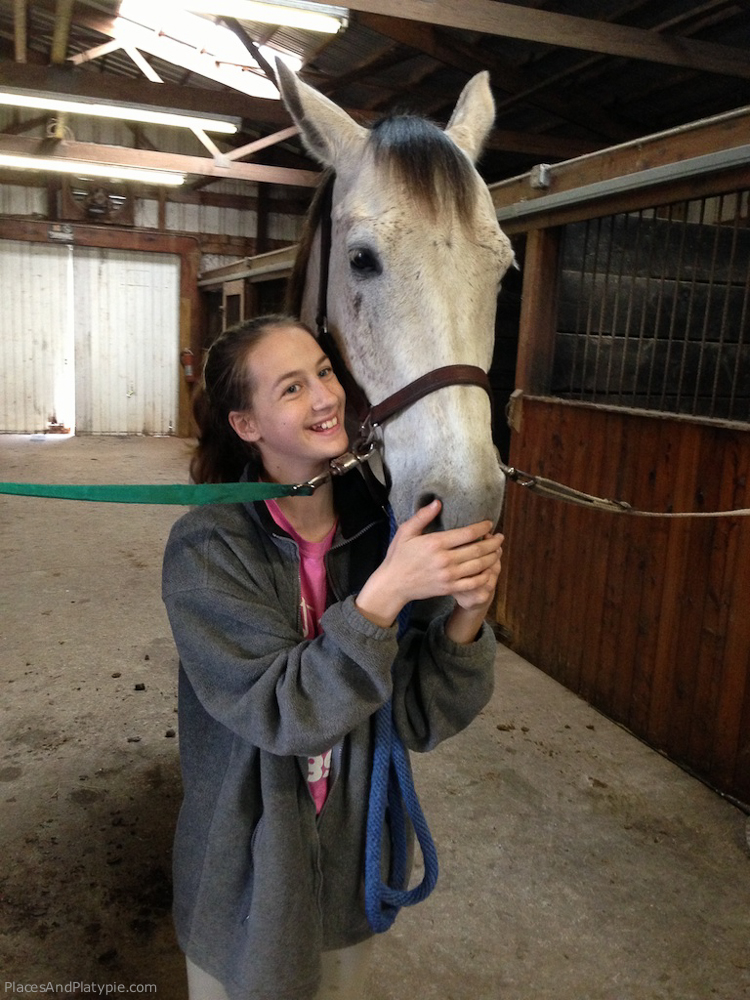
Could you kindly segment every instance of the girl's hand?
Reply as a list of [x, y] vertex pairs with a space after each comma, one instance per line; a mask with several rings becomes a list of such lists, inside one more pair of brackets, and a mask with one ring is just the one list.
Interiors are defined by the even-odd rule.
[[393, 623], [403, 607], [412, 600], [451, 595], [473, 615], [481, 605], [486, 611], [497, 579], [502, 536], [490, 534], [492, 523], [488, 521], [446, 531], [424, 534], [425, 529], [440, 511], [440, 500], [435, 500], [415, 514], [399, 528], [390, 544], [383, 563], [374, 572], [358, 595], [356, 605], [364, 617], [386, 628]]
[[481, 610], [482, 614], [486, 613], [494, 596], [501, 567], [502, 545], [505, 536], [499, 534], [485, 536], [486, 539], [495, 539], [499, 543], [496, 552], [494, 562], [482, 573], [472, 579], [473, 586], [459, 591], [453, 594], [458, 606], [468, 611]]
[[447, 636], [457, 643], [470, 643], [477, 637], [493, 599], [501, 566], [502, 544], [504, 537], [499, 534], [495, 536], [500, 542], [495, 564], [487, 570], [477, 582], [476, 587], [455, 595], [456, 605], [446, 624], [445, 631]]

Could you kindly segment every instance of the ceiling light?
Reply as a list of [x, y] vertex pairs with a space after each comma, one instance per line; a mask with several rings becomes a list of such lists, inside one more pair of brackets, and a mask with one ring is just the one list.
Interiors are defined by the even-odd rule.
[[246, 21], [267, 23], [299, 29], [332, 34], [336, 33], [348, 24], [348, 9], [344, 7], [301, 2], [286, 2], [282, 0], [267, 3], [263, 0], [175, 0], [181, 9], [219, 17], [234, 17]]
[[140, 106], [103, 103], [94, 99], [65, 97], [60, 97], [53, 94], [11, 89], [0, 90], [0, 104], [16, 107], [32, 108], [64, 113], [82, 114], [150, 124], [177, 126], [201, 129], [208, 132], [218, 132], [226, 134], [235, 134], [238, 129], [238, 120], [229, 118], [208, 118], [175, 111], [169, 111]]
[[171, 171], [162, 171], [155, 169], [120, 166], [113, 164], [96, 163], [53, 157], [31, 157], [9, 154], [0, 154], [0, 166], [16, 169], [35, 169], [68, 173], [86, 177], [101, 177], [113, 180], [130, 180], [157, 185], [178, 186], [184, 182], [184, 175]]

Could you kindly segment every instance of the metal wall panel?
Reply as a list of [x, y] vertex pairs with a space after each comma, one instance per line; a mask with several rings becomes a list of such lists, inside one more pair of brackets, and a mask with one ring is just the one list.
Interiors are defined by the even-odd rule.
[[177, 421], [179, 301], [179, 257], [164, 254], [77, 248], [74, 256], [77, 432], [83, 434], [164, 434], [173, 432]]
[[26, 434], [47, 431], [52, 424], [70, 426], [74, 420], [74, 386], [72, 328], [70, 322], [72, 275], [71, 248], [44, 244], [0, 240], [0, 300], [3, 304], [0, 322], [0, 342], [3, 348], [3, 362], [0, 366], [0, 432]]
[[46, 217], [48, 210], [48, 195], [46, 187], [27, 187], [19, 185], [0, 184], [0, 215]]
[[272, 213], [269, 217], [269, 230], [268, 234], [271, 239], [293, 243], [299, 240], [304, 220], [303, 216]]

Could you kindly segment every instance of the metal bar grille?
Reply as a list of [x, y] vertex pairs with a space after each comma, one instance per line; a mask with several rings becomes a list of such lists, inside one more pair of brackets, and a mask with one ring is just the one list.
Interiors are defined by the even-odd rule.
[[750, 226], [748, 215], [750, 192], [745, 190], [719, 196], [708, 197], [570, 224], [563, 231], [556, 347], [551, 390], [554, 395], [586, 401], [750, 422]]

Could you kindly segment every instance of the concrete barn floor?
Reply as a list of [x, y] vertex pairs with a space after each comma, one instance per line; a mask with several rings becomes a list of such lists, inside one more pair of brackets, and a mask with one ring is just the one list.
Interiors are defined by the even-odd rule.
[[[428, 902], [400, 915], [392, 931], [378, 941], [371, 1000], [740, 1000], [750, 996], [750, 863], [744, 814], [599, 714], [506, 648], [498, 646], [496, 697], [468, 731], [414, 763], [417, 781], [442, 862], [439, 886]], [[176, 947], [170, 921], [170, 843], [180, 796], [175, 707], [176, 658], [158, 588], [163, 541], [181, 509], [0, 497], [1, 594], [0, 713], [0, 984], [8, 996], [34, 984], [55, 984], [68, 995], [91, 995], [92, 986], [155, 984], [160, 1000], [182, 1000], [186, 995], [182, 958]], [[0, 480], [48, 482], [186, 482], [187, 443], [173, 439], [0, 437]]]

